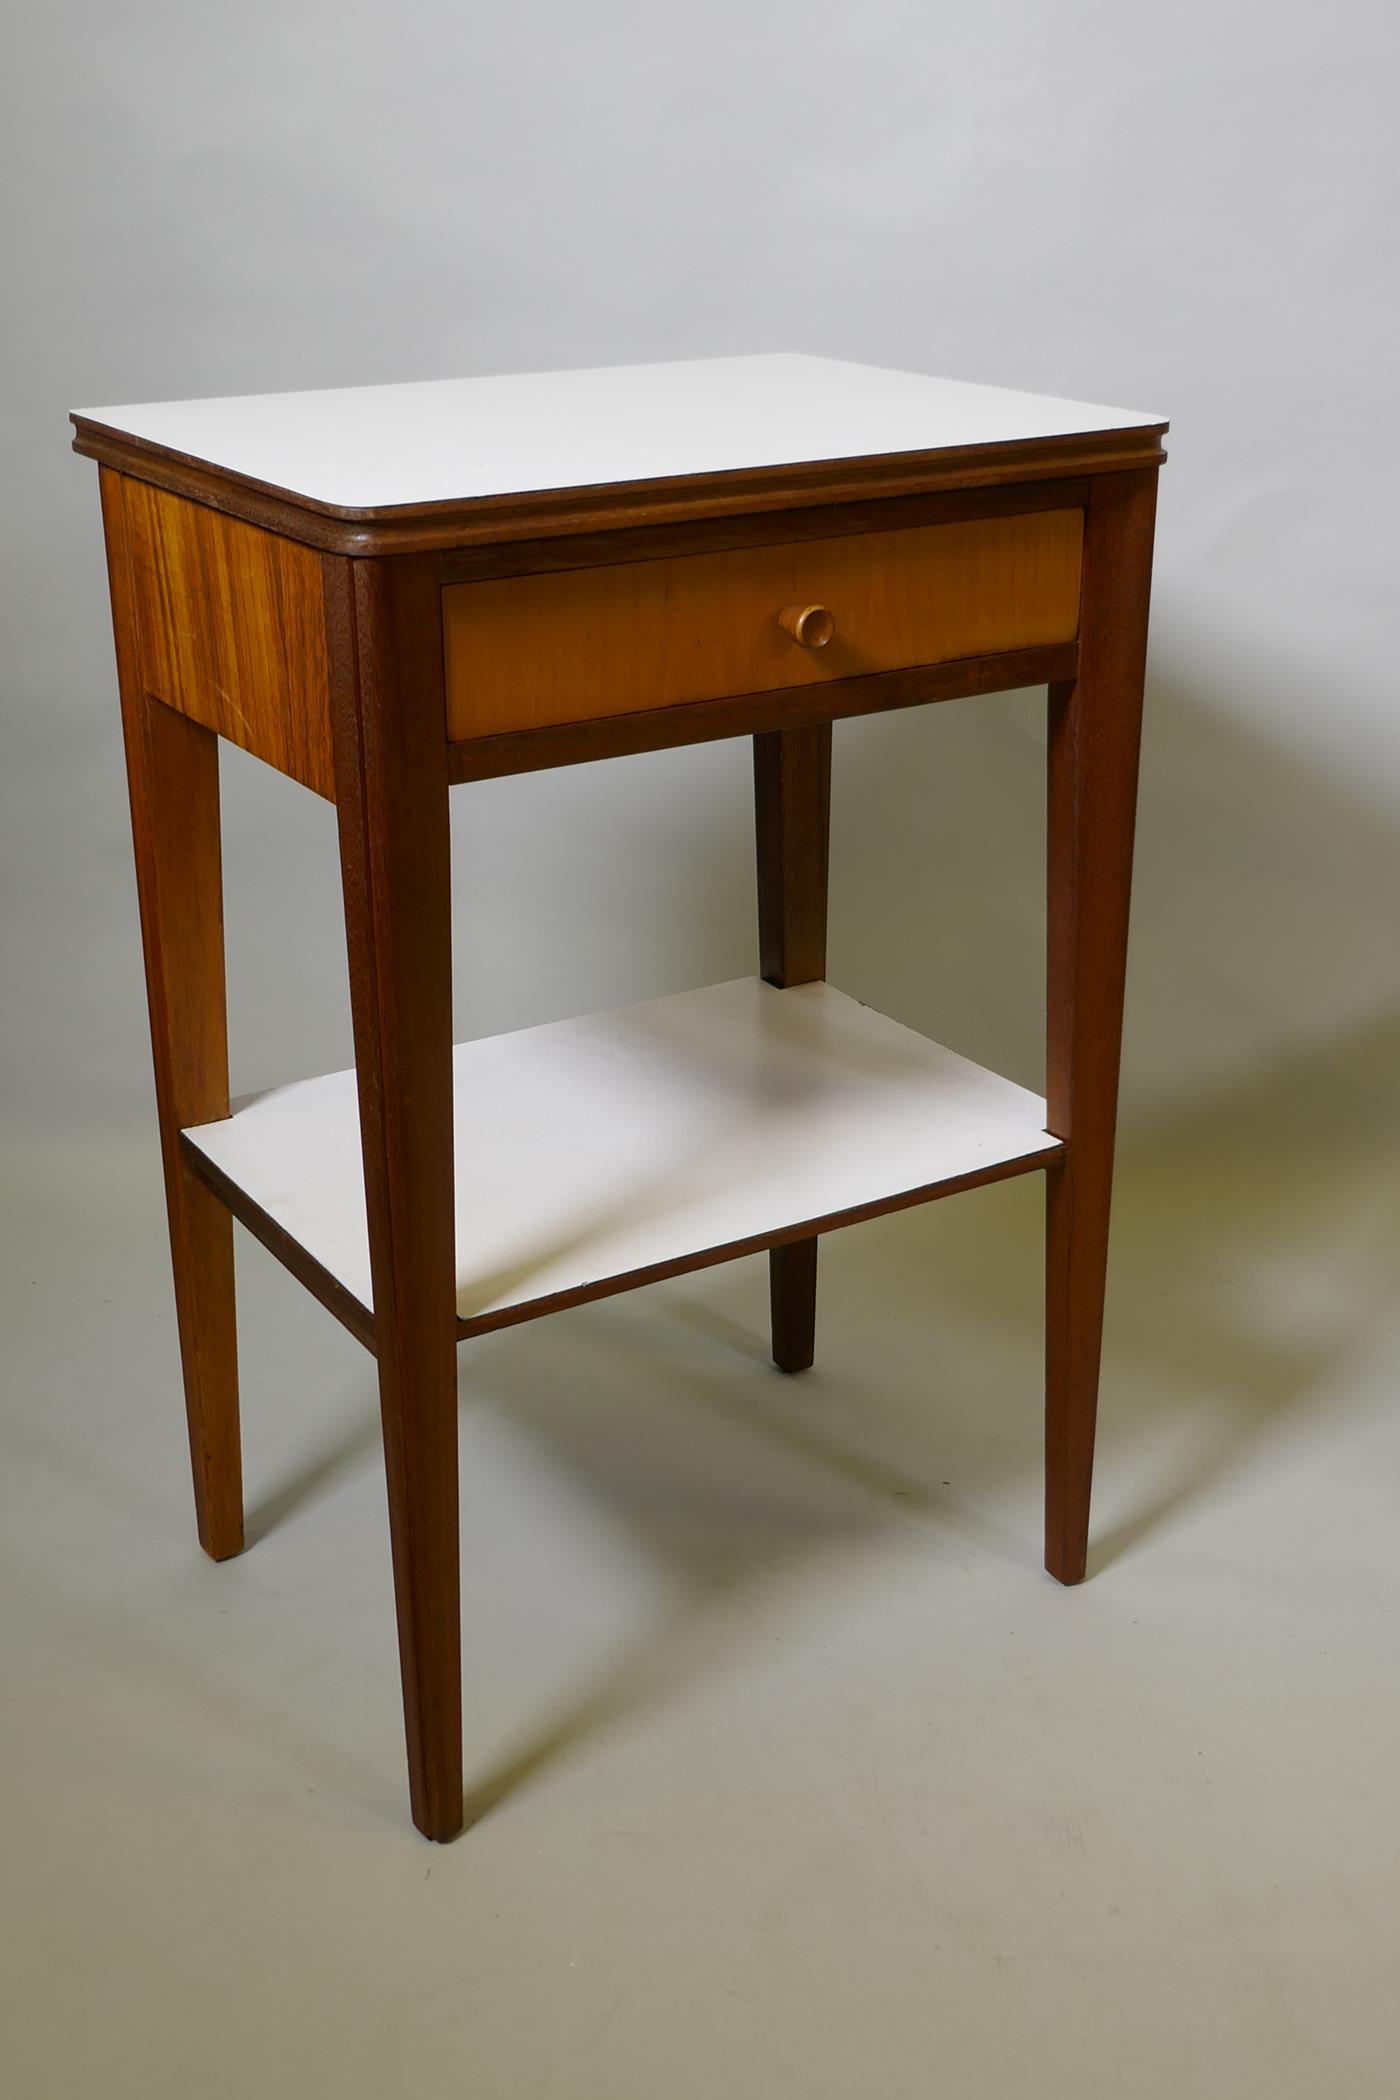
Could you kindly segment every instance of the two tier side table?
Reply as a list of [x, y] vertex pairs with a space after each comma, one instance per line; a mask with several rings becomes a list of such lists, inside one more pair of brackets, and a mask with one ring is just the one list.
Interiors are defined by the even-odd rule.
[[[428, 1837], [450, 1838], [463, 1824], [456, 1351], [460, 1339], [731, 1257], [768, 1250], [774, 1361], [793, 1373], [813, 1362], [818, 1236], [837, 1227], [1028, 1170], [1046, 1175], [1046, 1567], [1066, 1584], [1085, 1573], [1108, 1230], [1160, 418], [812, 358], [769, 356], [94, 410], [74, 415], [76, 449], [99, 463], [197, 1522], [204, 1550], [222, 1560], [243, 1547], [232, 1221], [254, 1233], [377, 1358], [413, 1820]], [[507, 774], [740, 735], [754, 747], [759, 972], [752, 978], [455, 1047], [452, 1030], [449, 788]], [[1022, 687], [1048, 687], [1048, 1028], [1044, 1100], [848, 999], [825, 981], [831, 724], [845, 717]], [[355, 1070], [230, 1101], [217, 762], [225, 737], [336, 805], [354, 1024]]]

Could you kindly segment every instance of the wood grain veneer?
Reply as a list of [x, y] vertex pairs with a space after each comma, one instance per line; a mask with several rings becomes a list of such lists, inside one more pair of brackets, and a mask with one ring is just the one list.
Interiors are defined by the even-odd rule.
[[1047, 1005], [1047, 1126], [1066, 1146], [1047, 1178], [1046, 1285], [1046, 1567], [1061, 1582], [1076, 1583], [1085, 1575], [1106, 1277], [1136, 802], [1156, 498], [1155, 472], [1117, 476], [1094, 488], [1086, 520], [1083, 635], [1077, 677], [1050, 687], [1048, 761]]
[[1074, 676], [1078, 653], [1074, 641], [843, 680], [710, 700], [474, 739], [449, 745], [449, 776], [455, 784], [545, 768], [595, 762], [608, 758], [844, 718], [1062, 682]]
[[329, 720], [326, 630], [320, 557], [305, 546], [139, 481], [127, 478], [124, 487], [142, 681], [148, 693], [333, 801], [336, 797]]
[[[788, 987], [825, 979], [826, 969], [832, 744], [832, 724], [820, 722], [757, 734], [753, 739], [760, 974], [769, 985]], [[814, 1360], [818, 1239], [814, 1236], [771, 1248], [769, 1259], [772, 1355], [779, 1368], [789, 1374], [810, 1368]]]
[[[1071, 640], [1077, 628], [1082, 512], [1068, 509], [587, 569], [449, 584], [442, 593], [449, 737], [456, 741], [828, 681]], [[801, 647], [778, 624], [784, 606], [818, 601], [831, 609], [836, 631], [820, 651]]]
[[356, 1068], [357, 1132], [346, 1130], [344, 1151], [359, 1140], [390, 1521], [412, 1812], [419, 1831], [437, 1840], [454, 1836], [463, 1820], [454, 1218], [451, 921], [449, 806], [436, 576], [414, 560], [358, 564], [327, 558], [323, 588], [332, 652], [332, 726]]
[[230, 1111], [217, 739], [208, 729], [161, 704], [143, 691], [139, 670], [127, 491], [117, 474], [102, 470], [101, 489], [159, 1124], [164, 1169], [169, 1235], [198, 1533], [203, 1549], [216, 1561], [241, 1553], [244, 1537], [233, 1235], [229, 1212], [191, 1168], [181, 1145], [181, 1125], [227, 1117]]
[[1092, 477], [1081, 475], [1004, 485], [964, 487], [912, 494], [892, 494], [851, 501], [823, 501], [803, 507], [735, 511], [681, 521], [624, 527], [612, 526], [533, 540], [512, 537], [442, 550], [441, 581], [450, 583], [560, 569], [578, 569], [811, 540], [1058, 509], [1084, 509]]

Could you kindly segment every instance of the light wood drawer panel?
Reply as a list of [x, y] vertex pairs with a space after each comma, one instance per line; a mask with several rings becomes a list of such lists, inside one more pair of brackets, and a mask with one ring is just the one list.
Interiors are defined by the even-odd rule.
[[[1082, 512], [1068, 509], [616, 565], [450, 584], [443, 591], [449, 735], [458, 740], [1069, 641], [1077, 634]], [[835, 636], [821, 649], [803, 648], [777, 624], [781, 608], [817, 602], [835, 616]]]

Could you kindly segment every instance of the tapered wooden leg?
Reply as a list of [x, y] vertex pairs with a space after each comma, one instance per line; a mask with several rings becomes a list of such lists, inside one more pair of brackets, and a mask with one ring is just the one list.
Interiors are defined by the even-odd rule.
[[1094, 477], [1086, 515], [1079, 668], [1075, 682], [1051, 688], [1049, 702], [1047, 1123], [1067, 1149], [1048, 1175], [1046, 1327], [1046, 1568], [1062, 1582], [1075, 1583], [1085, 1574], [1108, 1242], [1156, 480], [1155, 469]]
[[238, 1555], [244, 1543], [232, 1218], [185, 1163], [180, 1138], [182, 1128], [226, 1117], [229, 1109], [217, 739], [214, 734], [145, 695], [140, 670], [121, 477], [104, 467], [101, 481], [169, 1230], [199, 1540], [216, 1561]]
[[332, 663], [333, 736], [385, 1456], [413, 1819], [425, 1836], [449, 1839], [463, 1821], [453, 1152], [450, 876], [446, 734], [436, 576], [431, 562], [327, 560], [325, 571]]
[[780, 1369], [791, 1374], [810, 1368], [814, 1360], [818, 1240], [816, 1236], [770, 1249], [770, 1310], [773, 1359]]
[[[754, 759], [760, 970], [766, 982], [789, 987], [825, 977], [831, 756], [831, 724], [825, 723], [757, 734], [754, 738]], [[769, 1250], [772, 1358], [785, 1373], [809, 1369], [814, 1359], [817, 1241], [815, 1237]]]

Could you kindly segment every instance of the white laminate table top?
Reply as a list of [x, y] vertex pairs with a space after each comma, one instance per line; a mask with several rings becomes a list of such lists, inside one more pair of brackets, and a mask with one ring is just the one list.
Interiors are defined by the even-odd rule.
[[592, 488], [824, 461], [887, 457], [1165, 426], [1155, 415], [796, 354], [769, 355], [97, 408], [76, 412], [86, 421], [334, 511], [371, 512], [555, 490]]

